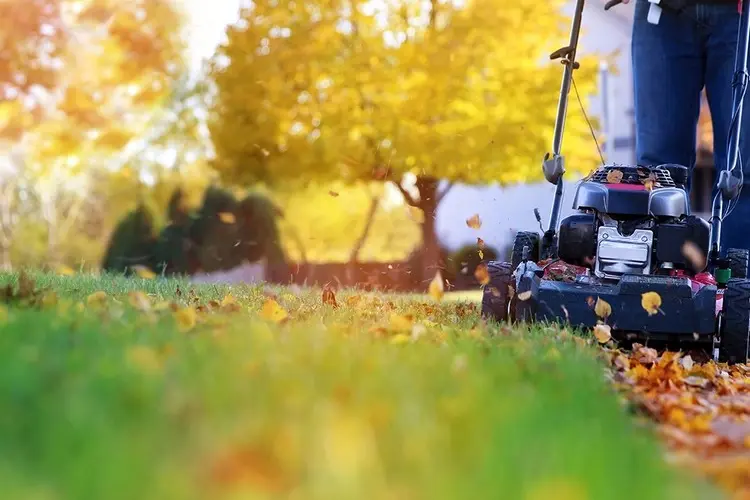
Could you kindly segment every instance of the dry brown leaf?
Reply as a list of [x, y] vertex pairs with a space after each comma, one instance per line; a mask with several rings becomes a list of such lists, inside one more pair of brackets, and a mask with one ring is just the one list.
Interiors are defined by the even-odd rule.
[[339, 193], [332, 190], [329, 190], [329, 195], [333, 197], [338, 197], [339, 195]]
[[593, 333], [595, 337], [599, 343], [604, 344], [611, 340], [611, 326], [604, 324], [598, 324], [594, 326]]
[[477, 245], [480, 250], [483, 250], [485, 247], [485, 243], [483, 239], [478, 237], [477, 238]]
[[487, 285], [490, 281], [490, 277], [487, 265], [484, 263], [480, 263], [475, 270], [474, 275], [478, 282], [482, 285]]
[[473, 229], [477, 230], [481, 228], [482, 224], [482, 222], [478, 214], [475, 214], [468, 219], [466, 221], [467, 226]]
[[326, 286], [322, 293], [322, 300], [323, 304], [329, 305], [335, 308], [339, 308], [337, 303], [335, 294], [332, 288]]
[[609, 183], [616, 184], [621, 182], [623, 178], [624, 175], [622, 171], [615, 169], [611, 169], [607, 174], [606, 179], [607, 183]]
[[658, 293], [651, 291], [642, 294], [642, 299], [641, 303], [643, 308], [647, 311], [650, 316], [657, 314], [662, 303], [662, 299]]
[[601, 318], [605, 319], [611, 315], [612, 311], [611, 305], [607, 302], [600, 298], [597, 298], [594, 309], [596, 315]]

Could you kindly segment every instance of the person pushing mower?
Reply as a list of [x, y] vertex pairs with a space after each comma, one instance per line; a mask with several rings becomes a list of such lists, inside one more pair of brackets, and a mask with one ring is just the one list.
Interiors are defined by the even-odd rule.
[[[632, 54], [636, 139], [636, 157], [638, 165], [654, 165], [674, 163], [687, 166], [692, 173], [696, 160], [696, 134], [701, 102], [701, 92], [705, 88], [713, 127], [715, 172], [719, 172], [727, 159], [727, 149], [733, 110], [733, 86], [740, 83], [733, 80], [742, 0], [620, 0], [622, 4], [635, 3], [635, 9], [632, 33]], [[723, 247], [750, 249], [750, 190], [742, 190], [732, 210], [732, 217], [726, 217], [723, 222], [721, 243]], [[740, 140], [739, 159], [744, 184], [750, 183], [750, 134], [743, 133]], [[745, 112], [740, 127], [750, 132], [750, 113]], [[747, 107], [747, 95], [744, 100]]]

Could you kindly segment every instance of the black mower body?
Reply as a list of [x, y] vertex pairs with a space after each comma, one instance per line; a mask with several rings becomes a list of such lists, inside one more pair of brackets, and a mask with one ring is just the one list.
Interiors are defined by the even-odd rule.
[[[611, 314], [605, 322], [620, 333], [646, 334], [650, 338], [656, 339], [663, 338], [697, 340], [696, 336], [708, 340], [716, 332], [717, 296], [717, 286], [699, 284], [686, 277], [677, 277], [646, 275], [625, 275], [618, 282], [602, 283], [585, 276], [577, 278], [576, 283], [544, 279], [536, 275], [532, 278], [524, 277], [519, 289], [531, 290], [531, 296], [528, 300], [516, 303], [521, 315], [531, 315], [530, 320], [540, 322], [558, 322], [575, 327], [592, 328], [602, 320], [595, 312], [595, 302], [600, 299], [611, 305]], [[651, 315], [642, 305], [642, 295], [648, 292], [655, 292], [661, 297], [662, 303], [657, 312]]]

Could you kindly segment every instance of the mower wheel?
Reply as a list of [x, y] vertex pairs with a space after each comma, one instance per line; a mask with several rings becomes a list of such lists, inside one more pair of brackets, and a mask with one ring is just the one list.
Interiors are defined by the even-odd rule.
[[528, 246], [530, 249], [529, 256], [530, 260], [536, 262], [539, 260], [540, 246], [540, 238], [539, 233], [522, 231], [516, 234], [512, 251], [511, 262], [512, 270], [516, 269], [523, 259], [523, 252], [524, 246]]
[[510, 298], [510, 288], [512, 284], [512, 271], [511, 264], [505, 262], [493, 261], [489, 261], [487, 265], [490, 281], [484, 286], [482, 302], [481, 313], [483, 318], [502, 322], [508, 320], [508, 309]]
[[731, 248], [727, 250], [727, 258], [729, 261], [729, 265], [731, 272], [731, 278], [740, 278], [744, 279], [748, 277], [748, 269], [750, 261], [750, 252], [746, 249], [739, 249]]
[[723, 314], [720, 335], [721, 340], [719, 348], [719, 361], [731, 364], [747, 362], [750, 340], [750, 280], [744, 279], [731, 278], [727, 284], [724, 294], [723, 303]]

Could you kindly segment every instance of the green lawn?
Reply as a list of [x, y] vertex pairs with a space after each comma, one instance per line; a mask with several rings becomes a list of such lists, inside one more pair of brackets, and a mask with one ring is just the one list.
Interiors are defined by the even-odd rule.
[[[251, 498], [340, 499], [525, 499], [534, 500], [715, 498], [717, 493], [663, 464], [659, 447], [649, 430], [638, 427], [607, 384], [595, 348], [550, 328], [525, 331], [479, 323], [477, 307], [456, 299], [437, 305], [431, 300], [338, 292], [336, 309], [322, 303], [320, 290], [274, 289], [289, 318], [280, 324], [259, 315], [268, 293], [260, 287], [195, 287], [198, 301], [212, 310], [200, 313], [193, 329], [191, 314], [171, 311], [167, 302], [187, 303], [190, 286], [178, 281], [36, 275], [37, 286], [56, 290], [57, 303], [49, 292], [35, 309], [9, 304], [0, 325], [0, 482], [3, 499], [140, 500]], [[127, 292], [137, 289], [149, 294], [150, 310], [137, 310]], [[239, 311], [221, 312], [217, 303], [230, 292], [240, 304]], [[88, 297], [97, 290], [107, 294], [98, 301]], [[0, 286], [17, 278], [0, 275]]]

